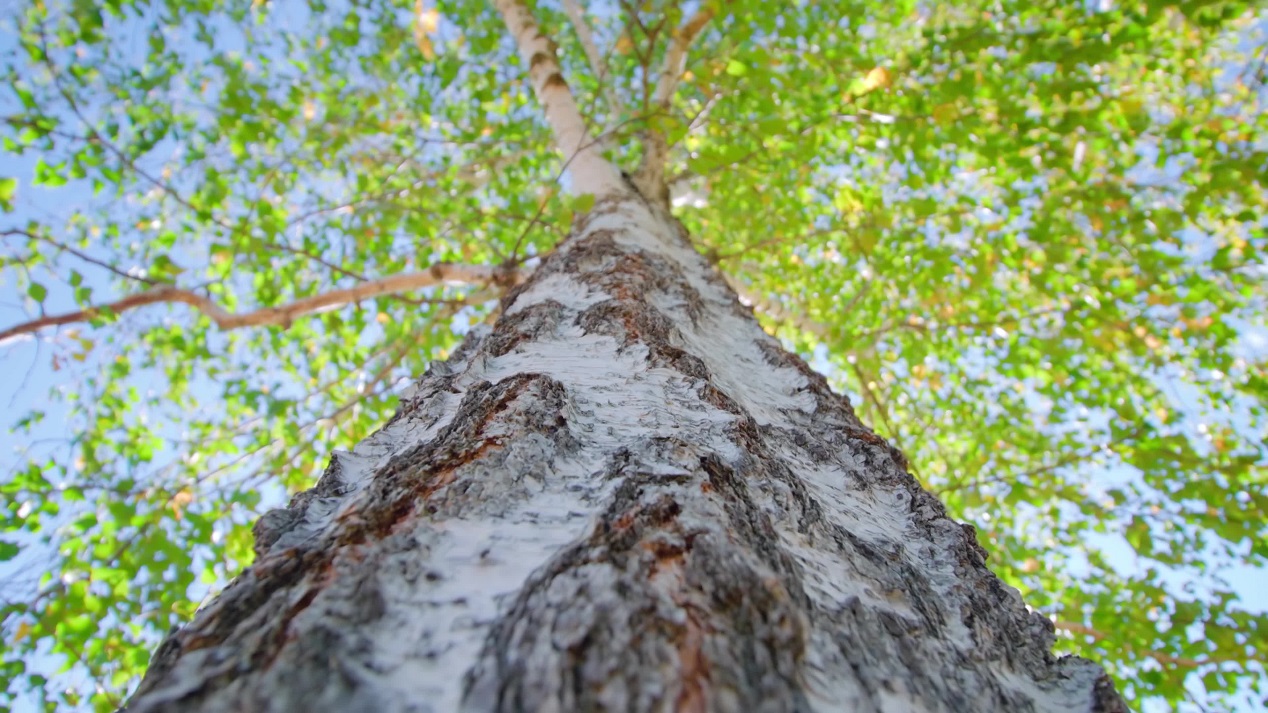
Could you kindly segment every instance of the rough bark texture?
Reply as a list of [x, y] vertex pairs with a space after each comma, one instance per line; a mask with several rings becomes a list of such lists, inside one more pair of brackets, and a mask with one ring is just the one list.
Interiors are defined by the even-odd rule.
[[989, 572], [971, 528], [948, 519], [941, 504], [907, 474], [903, 456], [859, 422], [846, 399], [765, 333], [666, 213], [637, 199], [601, 200], [568, 241], [507, 297], [497, 326], [471, 335], [457, 355], [427, 372], [391, 423], [349, 454], [338, 454], [317, 486], [257, 525], [259, 561], [159, 649], [129, 711], [157, 711], [1125, 711], [1102, 669], [1084, 659], [1052, 657], [1053, 627]]

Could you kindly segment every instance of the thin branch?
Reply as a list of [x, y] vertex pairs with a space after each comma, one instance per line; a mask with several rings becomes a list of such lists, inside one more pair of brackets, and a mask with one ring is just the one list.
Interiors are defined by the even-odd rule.
[[[851, 367], [859, 381], [864, 397], [872, 403], [886, 431], [886, 437], [905, 455], [910, 453], [899, 440], [898, 433], [892, 424], [886, 407], [869, 384], [869, 380], [858, 364], [851, 364]], [[908, 468], [923, 485], [924, 479], [909, 458]]]
[[345, 276], [364, 281], [366, 277], [354, 271], [349, 270], [331, 262], [318, 255], [303, 249], [293, 247], [286, 243], [280, 242], [269, 243], [269, 246], [283, 252], [309, 259], [322, 265], [334, 272]]
[[733, 260], [743, 256], [747, 253], [762, 248], [784, 244], [803, 245], [812, 239], [829, 236], [838, 233], [844, 233], [848, 230], [846, 226], [840, 226], [810, 231], [794, 235], [775, 230], [771, 236], [753, 243], [746, 244], [734, 250], [726, 252], [719, 252], [718, 261]]
[[47, 236], [18, 229], [0, 231], [0, 236], [20, 236], [46, 243], [66, 252], [84, 261], [102, 268], [118, 276], [151, 285], [161, 284], [157, 281], [149, 278], [131, 274], [110, 263], [106, 262]]
[[870, 402], [888, 433], [892, 434], [893, 430], [888, 422], [887, 413], [869, 386], [869, 380], [857, 364], [851, 364], [851, 367], [860, 384], [860, 388], [866, 400]]
[[577, 34], [591, 68], [594, 73], [610, 112], [618, 117], [626, 113], [626, 108], [612, 85], [606, 81], [608, 77], [608, 67], [596, 44], [592, 29], [578, 0], [562, 0], [562, 4]]
[[314, 426], [321, 426], [323, 422], [331, 422], [336, 425], [340, 420], [342, 416], [364, 403], [367, 397], [381, 393], [376, 390], [403, 359], [410, 350], [417, 343], [413, 340], [402, 339], [400, 346], [381, 368], [369, 377], [351, 398], [347, 400], [333, 411], [300, 425], [298, 430], [302, 431]]
[[1024, 314], [1003, 317], [993, 320], [972, 320], [957, 322], [942, 322], [932, 325], [922, 321], [913, 322], [905, 319], [898, 322], [884, 325], [876, 329], [853, 333], [847, 336], [853, 339], [864, 339], [878, 336], [901, 329], [925, 333], [933, 331], [956, 328], [957, 329], [978, 330], [1015, 324], [1028, 319], [1036, 318], [1051, 314], [1067, 311], [1065, 307], [1055, 306], [1040, 309]]
[[[798, 312], [788, 310], [751, 289], [729, 274], [724, 272], [724, 276], [728, 283], [742, 300], [764, 314], [779, 322], [785, 322], [822, 341], [840, 338], [838, 327], [817, 322]], [[849, 314], [870, 289], [873, 283], [869, 280], [863, 284], [844, 307], [834, 308], [837, 314]]]
[[[1194, 668], [1206, 665], [1235, 662], [1244, 663], [1246, 658], [1232, 655], [1222, 656], [1210, 656], [1199, 659], [1179, 657], [1149, 648], [1137, 648], [1121, 642], [1118, 644], [1124, 649], [1153, 659], [1163, 664], [1167, 664], [1179, 667]], [[1054, 621], [1055, 627], [1072, 633], [1089, 637], [1098, 642], [1110, 638], [1110, 635], [1093, 628], [1077, 623], [1062, 621]]]
[[151, 304], [182, 303], [190, 306], [207, 316], [222, 330], [253, 326], [288, 325], [297, 317], [379, 296], [419, 289], [442, 284], [488, 285], [495, 284], [515, 285], [526, 279], [526, 272], [510, 270], [497, 266], [442, 264], [434, 265], [426, 271], [394, 275], [294, 301], [288, 304], [242, 313], [230, 313], [209, 298], [191, 291], [168, 286], [157, 287], [113, 302], [70, 313], [43, 317], [0, 331], [0, 343], [20, 335], [33, 333], [48, 327], [87, 321], [108, 313], [117, 314]]
[[[520, 247], [532, 228], [537, 225], [549, 226], [540, 219], [550, 201], [551, 195], [549, 191], [541, 200], [536, 211], [532, 217], [527, 219], [527, 224], [514, 243], [510, 256], [506, 259], [505, 264], [512, 265], [518, 265], [522, 260], [519, 256]], [[557, 185], [565, 173], [576, 154], [571, 158], [565, 160], [558, 173], [551, 182], [552, 186]], [[611, 132], [606, 132], [597, 137], [596, 142], [603, 142], [609, 136], [615, 133], [619, 126]]]
[[[313, 208], [288, 219], [287, 227], [290, 228], [317, 216], [334, 212], [354, 209], [376, 203], [402, 198], [445, 175], [447, 169], [431, 170], [405, 186], [396, 188], [388, 188], [342, 203]], [[479, 160], [459, 167], [452, 178], [471, 184], [471, 188], [481, 188], [500, 169], [523, 158], [531, 152], [527, 148], [503, 153], [491, 152]], [[404, 157], [393, 156], [399, 160], [388, 179], [395, 175], [400, 169], [413, 160], [413, 155]]]
[[1265, 67], [1268, 66], [1268, 44], [1261, 47], [1257, 64], [1254, 60], [1248, 61], [1242, 72], [1239, 73], [1237, 81], [1244, 84], [1248, 76], [1258, 80], [1263, 75]]
[[1025, 478], [1050, 472], [1077, 462], [1095, 457], [1102, 450], [1098, 448], [1087, 452], [1079, 452], [1068, 454], [1052, 463], [1034, 468], [1021, 472], [1010, 472], [984, 478], [953, 483], [948, 484], [932, 492], [936, 495], [940, 496], [945, 493], [961, 490], [967, 488], [976, 488], [989, 484], [1008, 481], [1013, 482]]
[[786, 322], [822, 340], [829, 338], [829, 330], [827, 326], [809, 320], [798, 314], [788, 311], [781, 306], [749, 288], [738, 280], [733, 278], [728, 274], [724, 273], [724, 277], [740, 299], [757, 310], [779, 322]]
[[1200, 711], [1200, 713], [1210, 713], [1210, 710], [1199, 701], [1192, 691], [1186, 688], [1184, 692], [1186, 699]]
[[1074, 465], [1093, 458], [1106, 451], [1117, 453], [1117, 447], [1127, 442], [1140, 438], [1145, 429], [1141, 424], [1111, 441], [1082, 452], [1068, 453], [1052, 463], [1019, 473], [1010, 473], [969, 481], [960, 481], [956, 483], [949, 483], [932, 493], [940, 496], [944, 493], [971, 487], [975, 488], [992, 483], [1020, 479], [1053, 471], [1063, 467]]
[[571, 191], [575, 194], [592, 194], [597, 197], [621, 195], [627, 192], [626, 185], [618, 169], [602, 155], [600, 145], [592, 138], [573, 96], [564, 77], [555, 52], [556, 45], [541, 32], [535, 20], [522, 0], [495, 0], [495, 4], [513, 38], [528, 69], [529, 79], [554, 135], [556, 147], [570, 160], [572, 167]]
[[[116, 146], [96, 129], [94, 125], [81, 110], [74, 97], [59, 79], [61, 73], [48, 51], [45, 34], [41, 25], [40, 31], [41, 43], [45, 56], [45, 63], [50, 71], [55, 85], [59, 93], [67, 103], [72, 112], [80, 121], [89, 134], [85, 137], [73, 137], [93, 145], [99, 146], [116, 157], [124, 167], [130, 170], [180, 205], [195, 214], [201, 212], [192, 203], [164, 181], [143, 170], [127, 153]], [[352, 273], [307, 252], [284, 245], [267, 244], [282, 251], [312, 259], [333, 270], [349, 276], [357, 276]], [[232, 226], [208, 213], [209, 219], [231, 233], [238, 233]]]

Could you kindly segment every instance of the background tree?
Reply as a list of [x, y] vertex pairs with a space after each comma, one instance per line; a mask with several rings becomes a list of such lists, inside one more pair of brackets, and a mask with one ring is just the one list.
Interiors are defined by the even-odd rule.
[[[959, 517], [977, 525], [996, 572], [1057, 623], [1063, 648], [1110, 664], [1127, 697], [1214, 707], [1263, 698], [1264, 605], [1241, 601], [1265, 561], [1264, 282], [1264, 19], [1253, 5], [1230, 2], [707, 3], [565, 3], [532, 6], [553, 38], [590, 130], [610, 157], [631, 169], [662, 155], [676, 213], [769, 328], [850, 394], [862, 419], [904, 450], [914, 474]], [[252, 561], [250, 526], [258, 512], [313, 482], [334, 449], [357, 443], [389, 419], [403, 387], [495, 309], [500, 290], [549, 251], [588, 204], [560, 190], [570, 178], [496, 9], [485, 3], [170, 2], [29, 3], [9, 13], [3, 60], [10, 90], [2, 110], [9, 177], [0, 177], [6, 284], [24, 297], [3, 335], [7, 369], [17, 382], [16, 457], [4, 476], [4, 641], [9, 694], [63, 705], [117, 706], [167, 627], [188, 618], [205, 594]]]

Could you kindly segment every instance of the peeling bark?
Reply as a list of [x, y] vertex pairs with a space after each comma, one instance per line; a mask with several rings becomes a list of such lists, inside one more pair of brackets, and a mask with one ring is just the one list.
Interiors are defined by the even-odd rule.
[[1083, 659], [1052, 656], [1053, 626], [988, 571], [972, 529], [948, 519], [943, 506], [907, 473], [902, 455], [858, 421], [847, 400], [766, 334], [666, 212], [637, 198], [602, 199], [563, 245], [505, 299], [498, 324], [472, 333], [452, 359], [427, 371], [389, 424], [350, 453], [337, 453], [318, 485], [257, 525], [258, 561], [160, 648], [127, 710], [134, 711], [841, 711], [1126, 711], [1100, 667]]

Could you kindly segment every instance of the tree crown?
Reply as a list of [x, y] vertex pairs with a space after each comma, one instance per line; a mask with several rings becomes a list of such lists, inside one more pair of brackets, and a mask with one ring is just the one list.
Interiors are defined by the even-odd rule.
[[35, 0], [10, 11], [5, 42], [0, 230], [9, 316], [1, 333], [16, 396], [0, 526], [7, 701], [116, 708], [167, 628], [188, 618], [205, 595], [252, 561], [251, 523], [260, 509], [313, 482], [334, 448], [347, 448], [386, 422], [408, 381], [453, 349], [470, 325], [494, 316], [500, 291], [521, 279], [603, 192], [622, 189], [621, 168], [646, 195], [666, 200], [765, 325], [850, 395], [861, 417], [905, 452], [914, 474], [961, 518], [977, 525], [996, 572], [1057, 623], [1063, 647], [1107, 663], [1129, 697], [1222, 706], [1264, 695], [1265, 606], [1245, 594], [1266, 561], [1264, 212], [1268, 159], [1264, 14], [1250, 2], [1084, 2], [989, 0], [966, 2], [542, 1], [111, 0], [103, 4]]

